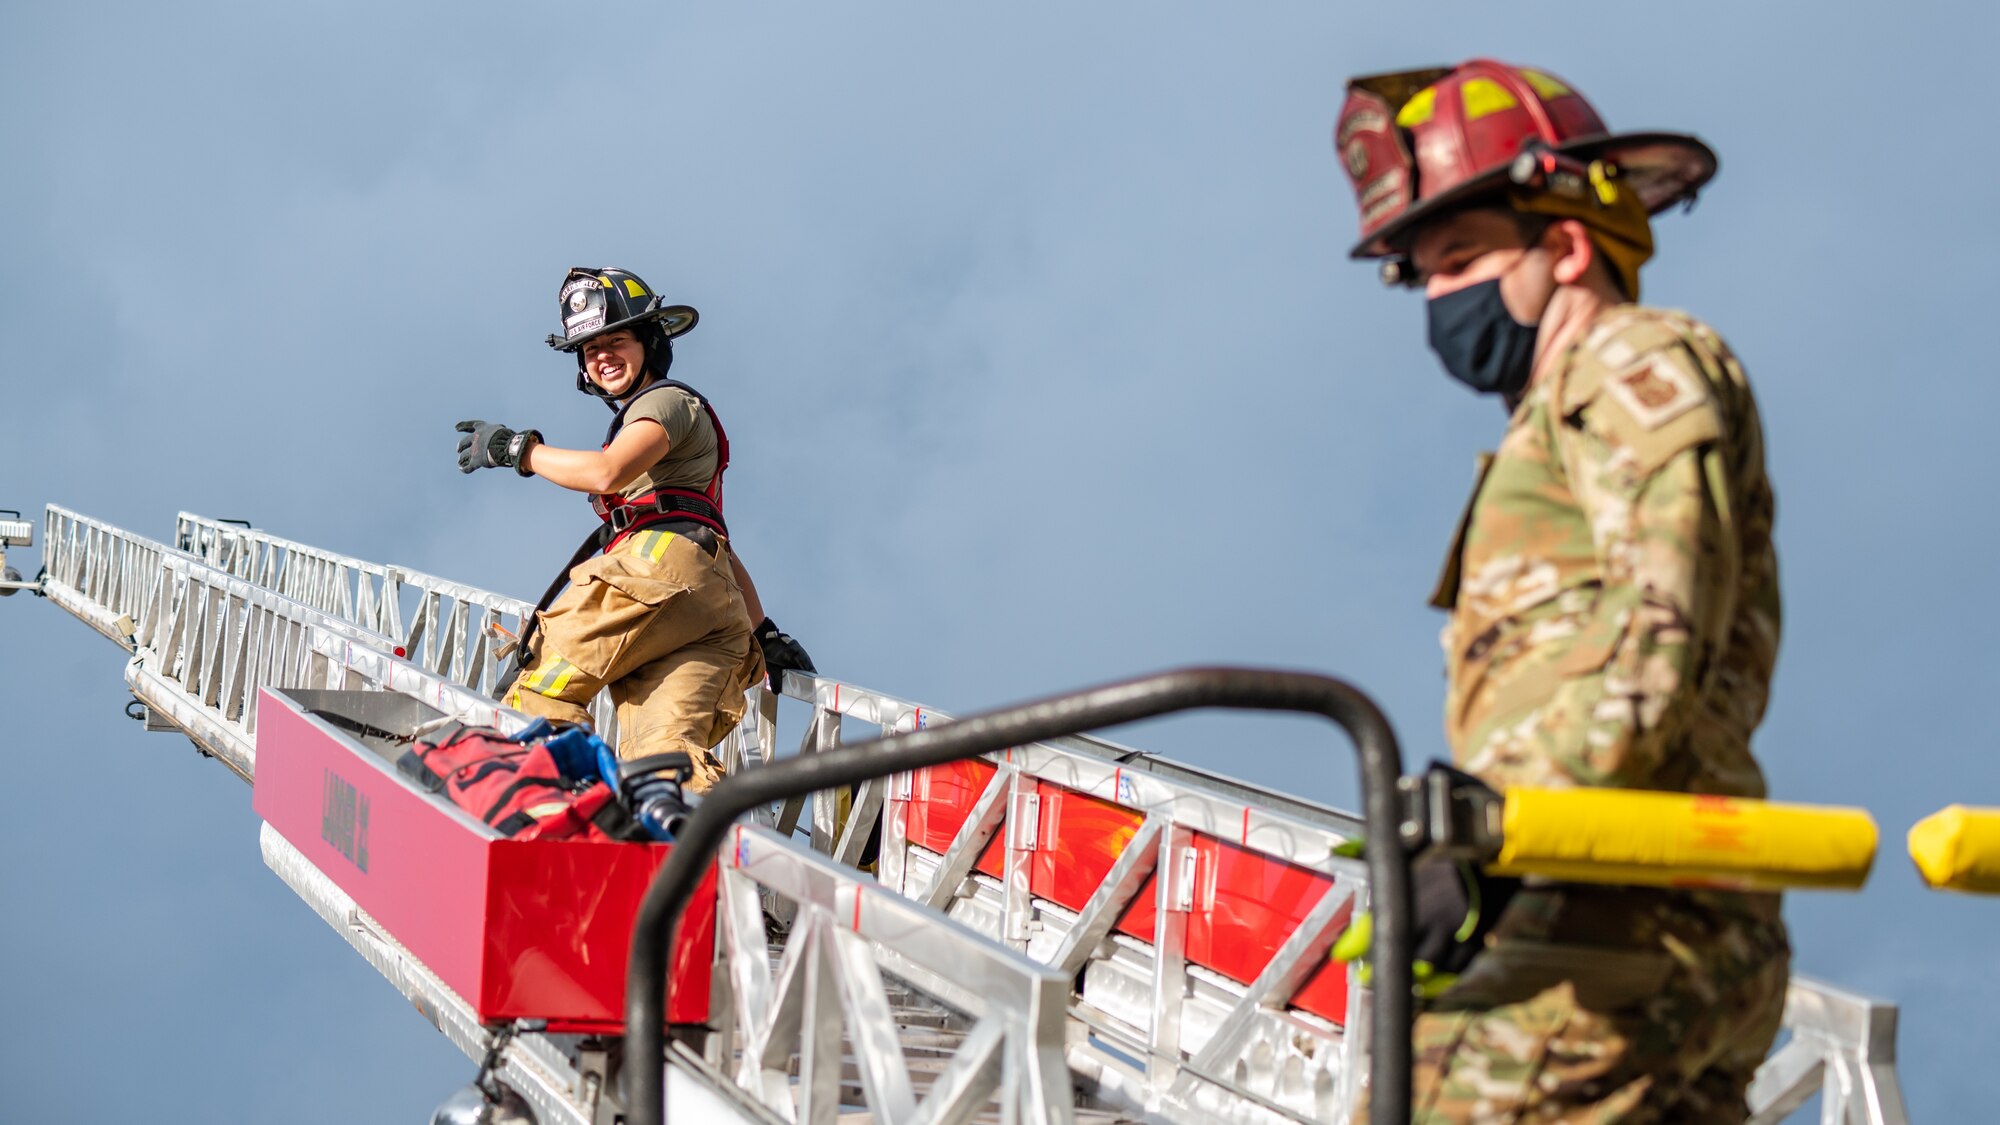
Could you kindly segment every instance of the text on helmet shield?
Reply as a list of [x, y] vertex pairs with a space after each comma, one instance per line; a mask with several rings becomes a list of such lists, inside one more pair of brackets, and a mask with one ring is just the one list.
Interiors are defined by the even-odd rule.
[[1364, 236], [1406, 211], [1412, 199], [1411, 159], [1400, 132], [1393, 121], [1389, 104], [1375, 92], [1351, 87], [1335, 132], [1335, 144], [1354, 187]]

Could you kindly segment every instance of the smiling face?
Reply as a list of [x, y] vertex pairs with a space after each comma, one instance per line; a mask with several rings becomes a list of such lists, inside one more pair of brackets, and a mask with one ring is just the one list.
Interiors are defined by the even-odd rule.
[[581, 347], [587, 377], [607, 394], [613, 397], [622, 397], [638, 387], [644, 380], [645, 347], [630, 330], [618, 330], [593, 339]]

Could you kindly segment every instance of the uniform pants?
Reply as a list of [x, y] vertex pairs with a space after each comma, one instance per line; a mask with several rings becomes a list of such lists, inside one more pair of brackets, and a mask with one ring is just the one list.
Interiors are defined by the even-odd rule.
[[[703, 793], [722, 777], [722, 767], [710, 750], [742, 720], [747, 689], [765, 675], [760, 648], [753, 640], [744, 600], [732, 573], [726, 540], [644, 529], [629, 535], [610, 551], [571, 568], [569, 588], [540, 616], [534, 652], [505, 696], [508, 706], [553, 720], [588, 723], [587, 704], [607, 685], [616, 709], [621, 760], [674, 751], [687, 752], [694, 767], [687, 789]], [[713, 554], [704, 549], [702, 539], [717, 544]]]
[[[1583, 891], [1584, 906], [1562, 902], [1563, 893], [1529, 890], [1527, 908], [1548, 907], [1553, 926], [1531, 936], [1499, 934], [1456, 985], [1416, 1017], [1411, 1121], [1420, 1125], [1481, 1125], [1522, 1122], [1604, 1125], [1741, 1123], [1747, 1117], [1746, 1088], [1780, 1028], [1790, 957], [1774, 896], [1729, 895], [1731, 910], [1687, 909], [1685, 893], [1632, 890]], [[1367, 1121], [1365, 1096], [1351, 1120]]]

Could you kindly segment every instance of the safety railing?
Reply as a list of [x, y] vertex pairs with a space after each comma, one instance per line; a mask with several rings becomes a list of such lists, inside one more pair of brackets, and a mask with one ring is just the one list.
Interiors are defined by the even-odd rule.
[[[842, 1107], [867, 1106], [870, 1120], [892, 1125], [963, 1121], [996, 1102], [1004, 1120], [1061, 1125], [1075, 1120], [1075, 1093], [1063, 1053], [1068, 980], [1062, 972], [1004, 947], [882, 888], [866, 877], [766, 828], [738, 824], [720, 862], [721, 942], [727, 969], [728, 1015], [711, 1039], [712, 1061], [735, 1070], [737, 1084], [782, 1117], [804, 1121], [832, 1121]], [[794, 918], [774, 972], [769, 953], [763, 907], [774, 896], [794, 905]]]
[[136, 620], [162, 576], [161, 559], [167, 549], [157, 543], [79, 513], [50, 504], [46, 512], [44, 544], [45, 592], [57, 603], [107, 637], [130, 650]]
[[312, 687], [390, 690], [420, 698], [447, 713], [504, 729], [516, 729], [525, 719], [483, 695], [398, 657], [389, 638], [328, 614], [183, 552], [53, 505], [48, 511], [46, 592], [50, 598], [133, 653], [125, 679], [134, 696], [248, 781], [255, 775], [256, 694], [262, 687]]
[[1816, 1094], [1821, 1095], [1821, 1120], [1846, 1125], [1907, 1125], [1908, 1117], [1895, 1068], [1897, 1006], [1806, 977], [1793, 977], [1786, 998], [1784, 1024], [1791, 1036], [1760, 1068], [1750, 1088], [1751, 1125], [1776, 1125]]
[[[785, 835], [806, 828], [813, 848], [850, 866], [880, 830], [879, 885], [922, 906], [936, 904], [974, 933], [990, 935], [1040, 964], [1059, 968], [1084, 955], [1080, 986], [1071, 998], [1068, 1061], [1081, 1084], [1114, 1101], [1191, 1108], [1208, 1118], [1337, 1121], [1361, 1070], [1357, 1052], [1368, 1036], [1359, 1008], [1345, 1024], [1273, 1004], [1261, 973], [1243, 981], [1183, 960], [1177, 1031], [1160, 983], [1174, 976], [1157, 943], [1117, 931], [1086, 942], [1145, 886], [1156, 911], [1190, 837], [1217, 839], [1308, 870], [1336, 887], [1288, 934], [1315, 948], [1367, 895], [1356, 865], [1333, 852], [1360, 831], [1357, 818], [1085, 736], [1055, 739], [995, 755], [962, 823], [933, 849], [908, 834], [916, 779], [908, 774], [861, 785], [847, 817], [833, 793], [760, 810], [754, 817]], [[469, 719], [510, 728], [520, 717], [491, 702], [494, 621], [517, 620], [527, 603], [401, 569], [364, 562], [185, 513], [172, 548], [61, 507], [49, 507], [44, 548], [49, 598], [134, 654], [126, 680], [144, 703], [247, 778], [254, 770], [254, 702], [258, 686], [399, 690]], [[1796, 977], [1785, 1017], [1792, 1040], [1766, 1064], [1752, 1093], [1758, 1122], [1780, 1120], [1819, 1086], [1859, 1122], [1896, 1125], [1905, 1119], [1892, 1065], [1894, 1006]], [[1040, 814], [1030, 782], [1134, 812], [1136, 849], [1073, 907], [1037, 894], [1017, 877], [1056, 839], [1024, 828]], [[788, 677], [786, 694], [810, 706], [798, 752], [830, 751], [874, 725], [885, 732], [915, 730], [946, 717], [910, 702], [828, 679]], [[778, 700], [759, 687], [748, 718], [717, 750], [734, 772], [778, 757]], [[978, 871], [978, 853], [998, 839], [1004, 856], [997, 875]], [[766, 888], [765, 902], [782, 915], [796, 905]], [[1287, 954], [1270, 983], [1305, 963]]]
[[[880, 882], [1015, 945], [1044, 962], [1070, 968], [1085, 942], [1072, 929], [1095, 936], [1103, 921], [1134, 902], [1133, 876], [1161, 868], [1160, 854], [1174, 855], [1169, 827], [1221, 837], [1285, 862], [1355, 881], [1363, 875], [1334, 851], [1362, 833], [1359, 819], [1236, 781], [1157, 761], [1133, 771], [1138, 752], [1085, 736], [1015, 748], [995, 758], [995, 771], [943, 853], [911, 843], [905, 831], [914, 778], [906, 773], [862, 784], [851, 821], [838, 821], [839, 793], [814, 795], [812, 846], [850, 863], [859, 857], [873, 816], [881, 837]], [[1140, 940], [1117, 934], [1104, 960], [1090, 960], [1072, 998], [1072, 1067], [1158, 1098], [1162, 1077], [1170, 1100], [1217, 1120], [1269, 1120], [1273, 1109], [1310, 1121], [1339, 1122], [1365, 1072], [1366, 1012], [1357, 1010], [1344, 1028], [1272, 1002], [1269, 982], [1296, 967], [1276, 958], [1251, 988], [1195, 966], [1186, 969], [1178, 1052], [1170, 1052], [1175, 997], [1158, 994], [1163, 962]], [[1905, 1125], [1908, 1119], [1893, 1065], [1897, 1006], [1800, 975], [1790, 985], [1783, 1023], [1791, 1038], [1761, 1067], [1749, 1099], [1757, 1125], [1782, 1121], [1817, 1092], [1828, 1119], [1856, 1125]], [[1004, 879], [973, 872], [970, 859], [997, 837], [1006, 845], [1035, 843], [1037, 830], [1009, 830], [1010, 815], [1026, 820], [1041, 812], [1022, 792], [1027, 778], [1143, 813], [1118, 866], [1096, 885], [1083, 914], [1023, 892], [1020, 849], [1009, 845]], [[950, 720], [950, 715], [852, 684], [788, 674], [785, 695], [810, 704], [798, 752], [822, 753], [872, 733], [903, 733]], [[1144, 1073], [1100, 1069], [1101, 1061], [1073, 1044], [1081, 1034], [1103, 1037], [1147, 1063]], [[1302, 920], [1293, 935], [1316, 941], [1323, 917]], [[797, 820], [801, 803], [787, 802], [781, 826]], [[1158, 879], [1151, 890], [1166, 894], [1170, 883]]]
[[[440, 678], [477, 693], [496, 694], [507, 648], [519, 633], [523, 617], [532, 611], [531, 603], [395, 565], [378, 564], [324, 550], [230, 522], [181, 511], [177, 518], [176, 541], [181, 548], [217, 567], [328, 615], [389, 639], [393, 652]], [[591, 706], [594, 723], [606, 738], [616, 743], [615, 710], [602, 694]]]
[[174, 545], [211, 565], [333, 617], [393, 639], [402, 633], [396, 606], [396, 578], [389, 567], [358, 560], [258, 531], [246, 524], [210, 519], [183, 511], [177, 515]]
[[[692, 813], [639, 910], [626, 989], [627, 1052], [636, 1060], [650, 1059], [657, 1049], [667, 944], [677, 915], [735, 816], [772, 800], [859, 783], [875, 776], [937, 767], [1075, 732], [1198, 708], [1292, 711], [1322, 715], [1350, 733], [1357, 751], [1368, 824], [1398, 844], [1370, 848], [1365, 859], [1377, 907], [1374, 969], [1386, 986], [1374, 991], [1368, 1004], [1374, 1026], [1397, 1030], [1373, 1038], [1368, 1050], [1374, 1079], [1371, 1122], [1406, 1120], [1409, 1099], [1410, 885], [1407, 854], [1398, 839], [1400, 760], [1393, 734], [1374, 703], [1348, 684], [1318, 675], [1240, 669], [1191, 669], [1095, 688], [858, 745], [801, 757], [727, 778]], [[1274, 969], [1252, 986], [1256, 1005], [1282, 1005], [1309, 972], [1322, 964], [1346, 903], [1329, 887], [1306, 924], [1289, 935], [1273, 959]], [[635, 1123], [657, 1122], [660, 1074], [650, 1065], [635, 1065], [628, 1075], [628, 1104]], [[1156, 921], [1156, 933], [1186, 926], [1188, 876], [1168, 871], [1159, 882], [1172, 884]], [[1174, 1091], [1155, 1073], [1148, 1104], [1177, 1099], [1180, 1061], [1171, 1059], [1165, 1078], [1177, 1081]], [[1087, 957], [1111, 922], [1107, 917], [1102, 931], [1080, 926], [1072, 935]], [[1176, 993], [1185, 988], [1184, 963], [1157, 981]], [[1209, 1045], [1226, 1059], [1235, 1029], [1227, 1028]], [[1162, 942], [1162, 960], [1175, 945]]]
[[[938, 910], [1079, 980], [1074, 999], [1072, 1065], [1141, 1099], [1151, 1089], [1215, 1120], [1337, 1120], [1365, 1072], [1364, 1035], [1351, 1034], [1358, 983], [1325, 962], [1325, 952], [1355, 910], [1368, 908], [1364, 865], [1346, 855], [1362, 835], [1361, 820], [1243, 783], [1143, 759], [1139, 752], [1085, 736], [1068, 736], [992, 754], [989, 775], [953, 802], [964, 817], [946, 839], [933, 830], [928, 847], [910, 838], [930, 777], [906, 773], [862, 782], [843, 821], [841, 792], [816, 794], [810, 804], [812, 846], [845, 864], [859, 863], [872, 832], [879, 840], [880, 886]], [[905, 733], [949, 722], [952, 716], [852, 684], [788, 673], [785, 695], [811, 704], [798, 752], [822, 753], [868, 735]], [[1289, 902], [1216, 901], [1230, 881], [1217, 870], [1252, 856], [1269, 861], [1259, 873], [1288, 879]], [[1189, 931], [1236, 912], [1265, 923], [1231, 942], [1230, 959], [1189, 953]], [[1114, 927], [1136, 906], [1148, 907], [1154, 924], [1142, 934]], [[777, 817], [781, 833], [799, 823], [807, 803], [793, 797]], [[1003, 860], [998, 871], [976, 869], [997, 840]], [[1292, 1003], [1313, 973], [1340, 978], [1319, 981], [1302, 1005]], [[1116, 849], [1116, 857], [1094, 865], [1075, 861], [1097, 849]]]

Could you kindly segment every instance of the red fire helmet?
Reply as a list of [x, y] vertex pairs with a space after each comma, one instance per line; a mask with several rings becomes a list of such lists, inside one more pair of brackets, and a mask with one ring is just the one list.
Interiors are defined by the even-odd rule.
[[1478, 58], [1453, 66], [1353, 78], [1334, 133], [1335, 146], [1354, 185], [1361, 217], [1361, 240], [1350, 253], [1355, 258], [1390, 257], [1415, 223], [1532, 173], [1534, 162], [1520, 163], [1522, 152], [1539, 148], [1579, 162], [1601, 161], [1613, 167], [1619, 183], [1634, 192], [1650, 214], [1692, 197], [1717, 171], [1716, 154], [1695, 136], [1662, 132], [1612, 134], [1582, 95], [1548, 72]]

